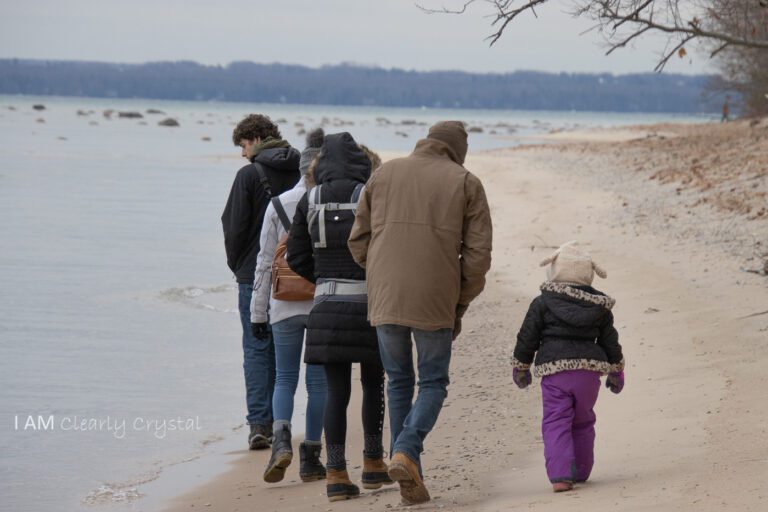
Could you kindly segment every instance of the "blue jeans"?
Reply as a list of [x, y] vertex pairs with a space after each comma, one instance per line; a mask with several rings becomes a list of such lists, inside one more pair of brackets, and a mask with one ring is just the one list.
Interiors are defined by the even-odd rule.
[[[272, 332], [274, 339], [277, 374], [273, 398], [273, 415], [275, 421], [282, 420], [290, 422], [294, 407], [294, 396], [298, 385], [301, 362], [301, 357], [308, 315], [298, 315], [281, 321], [272, 325]], [[308, 397], [306, 411], [305, 439], [309, 441], [321, 441], [323, 419], [327, 390], [324, 367], [321, 365], [307, 364], [305, 378]]]
[[[423, 442], [435, 424], [447, 394], [453, 330], [448, 328], [432, 331], [426, 331], [398, 325], [387, 324], [377, 326], [377, 331], [382, 361], [388, 377], [387, 391], [392, 443], [390, 453], [402, 452], [420, 465], [420, 455], [423, 451]], [[415, 376], [413, 364], [411, 334], [413, 334], [417, 352], [418, 376], [419, 391], [415, 403], [412, 403], [415, 389]]]
[[250, 305], [253, 288], [252, 284], [239, 284], [239, 310], [243, 333], [242, 341], [244, 356], [243, 364], [246, 389], [246, 399], [248, 413], [246, 419], [249, 424], [272, 426], [272, 398], [275, 380], [275, 353], [271, 333], [267, 340], [260, 340], [254, 337], [251, 330], [250, 313]]

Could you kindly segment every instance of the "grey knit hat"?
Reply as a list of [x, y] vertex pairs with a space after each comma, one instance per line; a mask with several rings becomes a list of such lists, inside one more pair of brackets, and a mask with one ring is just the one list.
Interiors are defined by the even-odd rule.
[[323, 128], [317, 128], [307, 134], [306, 141], [306, 148], [301, 153], [299, 168], [302, 176], [306, 175], [313, 160], [319, 153], [324, 140], [325, 134]]

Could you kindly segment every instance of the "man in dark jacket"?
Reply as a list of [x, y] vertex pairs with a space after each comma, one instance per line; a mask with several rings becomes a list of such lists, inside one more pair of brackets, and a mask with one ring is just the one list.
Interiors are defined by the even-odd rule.
[[248, 441], [251, 449], [267, 448], [271, 437], [272, 413], [271, 402], [275, 377], [275, 357], [271, 335], [267, 329], [251, 329], [250, 309], [256, 259], [259, 249], [260, 232], [266, 208], [272, 195], [278, 195], [292, 188], [300, 178], [299, 166], [300, 154], [282, 138], [277, 127], [266, 115], [252, 114], [241, 121], [233, 132], [233, 144], [242, 148], [242, 156], [252, 162], [238, 170], [228, 200], [221, 218], [223, 227], [228, 266], [233, 271], [239, 287], [239, 309], [243, 331], [244, 370], [246, 387], [247, 418], [250, 428]]

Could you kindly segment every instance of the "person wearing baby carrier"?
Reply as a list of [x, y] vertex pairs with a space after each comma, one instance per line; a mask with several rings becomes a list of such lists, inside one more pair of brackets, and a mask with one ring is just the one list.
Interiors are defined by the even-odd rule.
[[287, 242], [287, 263], [296, 273], [316, 284], [314, 304], [308, 319], [305, 358], [306, 364], [324, 364], [327, 384], [327, 395], [324, 419], [327, 456], [327, 495], [331, 502], [359, 496], [359, 488], [352, 483], [347, 472], [345, 455], [347, 407], [351, 397], [351, 363], [359, 363], [363, 390], [362, 416], [365, 439], [362, 481], [364, 488], [375, 489], [391, 482], [383, 459], [384, 371], [380, 356], [376, 331], [367, 320], [367, 294], [364, 271], [353, 259], [346, 244], [354, 221], [357, 201], [371, 173], [371, 161], [348, 132], [326, 135], [320, 154], [310, 170], [317, 184], [299, 201]]

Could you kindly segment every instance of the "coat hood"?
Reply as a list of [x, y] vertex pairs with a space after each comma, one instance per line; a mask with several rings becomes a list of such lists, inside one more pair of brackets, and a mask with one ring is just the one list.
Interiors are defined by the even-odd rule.
[[315, 183], [320, 184], [330, 181], [344, 179], [366, 183], [371, 174], [371, 161], [348, 132], [326, 135], [314, 172]]
[[429, 130], [427, 138], [418, 141], [414, 151], [416, 153], [425, 153], [435, 155], [443, 155], [448, 157], [456, 163], [462, 166], [465, 160], [468, 148], [467, 138], [468, 136], [463, 123], [459, 121], [443, 121], [435, 124]]
[[283, 148], [275, 148], [265, 149], [259, 152], [255, 157], [253, 161], [269, 167], [277, 171], [294, 171], [299, 167], [300, 157], [300, 153], [294, 147], [285, 147]]
[[552, 314], [565, 323], [574, 326], [588, 326], [593, 325], [609, 311], [615, 303], [614, 299], [589, 286], [580, 286], [576, 287], [554, 282], [546, 282], [541, 286], [542, 300]]

